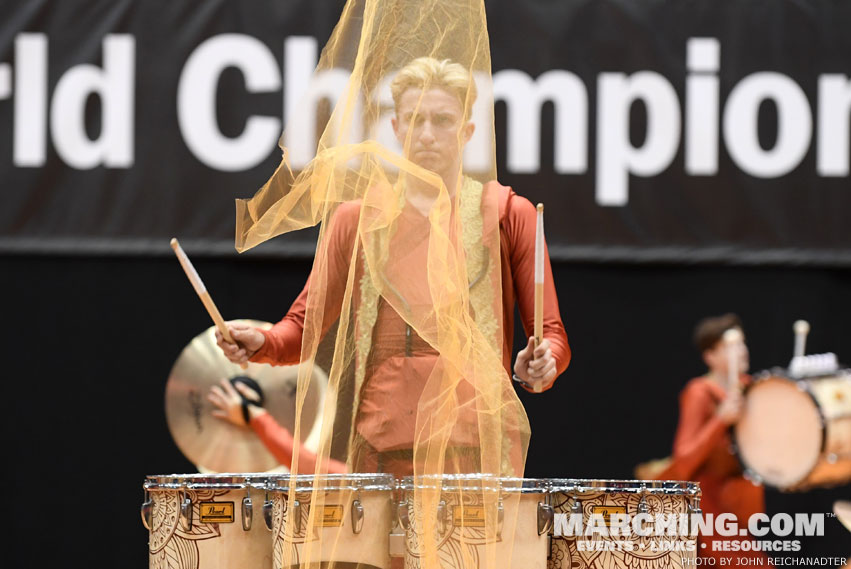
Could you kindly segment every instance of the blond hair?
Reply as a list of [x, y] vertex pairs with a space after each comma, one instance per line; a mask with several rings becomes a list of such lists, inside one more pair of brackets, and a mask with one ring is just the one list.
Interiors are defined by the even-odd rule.
[[472, 107], [477, 95], [476, 86], [468, 70], [462, 65], [448, 59], [440, 60], [430, 57], [421, 57], [414, 60], [401, 69], [393, 80], [390, 87], [394, 104], [397, 108], [403, 94], [410, 88], [424, 89], [441, 88], [457, 97], [465, 111], [465, 116], [469, 117]]

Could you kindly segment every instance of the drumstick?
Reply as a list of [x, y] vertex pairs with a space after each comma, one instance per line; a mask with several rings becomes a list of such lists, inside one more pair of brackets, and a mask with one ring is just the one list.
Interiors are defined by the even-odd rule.
[[804, 357], [807, 336], [810, 330], [810, 326], [808, 322], [804, 320], [799, 320], [794, 323], [793, 328], [795, 336], [794, 358]]
[[736, 328], [732, 328], [723, 333], [723, 339], [725, 346], [728, 359], [728, 382], [727, 389], [728, 393], [732, 393], [734, 389], [739, 390], [739, 372], [738, 365], [739, 361], [738, 346], [743, 340], [743, 335], [740, 329]]
[[836, 501], [833, 506], [833, 510], [836, 516], [845, 527], [851, 532], [851, 501]]
[[[534, 309], [534, 342], [536, 348], [543, 340], [543, 298], [544, 276], [544, 245], [543, 212], [544, 207], [542, 203], [538, 203], [536, 208], [537, 212], [536, 227], [534, 284], [535, 282]], [[534, 388], [534, 392], [539, 393], [543, 390], [540, 382], [535, 384]]]
[[[217, 328], [227, 342], [231, 343], [235, 343], [218, 309], [197, 272], [176, 238], [172, 238], [170, 244], [195, 291], [198, 295]], [[248, 366], [243, 362], [240, 366], [244, 369]]]

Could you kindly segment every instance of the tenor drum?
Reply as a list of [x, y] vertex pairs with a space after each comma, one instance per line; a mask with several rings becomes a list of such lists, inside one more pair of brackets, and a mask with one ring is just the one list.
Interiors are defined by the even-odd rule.
[[846, 372], [833, 376], [795, 380], [790, 379], [777, 372], [763, 374], [749, 388], [745, 395], [745, 407], [742, 419], [734, 427], [735, 441], [739, 457], [749, 476], [766, 484], [785, 490], [796, 490], [842, 483], [851, 480], [851, 373]]
[[[664, 481], [554, 479], [549, 481], [551, 486], [554, 520], [548, 569], [613, 569], [625, 567], [672, 569], [694, 564], [697, 548], [695, 536], [696, 524], [691, 524], [690, 515], [700, 513], [699, 505], [701, 494], [699, 485], [694, 482]], [[675, 527], [674, 535], [668, 535], [669, 527]], [[636, 518], [641, 514], [647, 514], [642, 518]]]
[[272, 568], [272, 537], [262, 520], [263, 490], [269, 475], [239, 474], [193, 474], [186, 475], [148, 476], [143, 484], [145, 500], [142, 506], [142, 520], [149, 532], [149, 568], [154, 569], [230, 569], [236, 567]]
[[302, 566], [371, 569], [386, 569], [390, 568], [389, 551], [389, 537], [392, 519], [392, 497], [395, 486], [395, 479], [389, 474], [331, 474], [320, 476], [305, 475], [289, 476], [275, 476], [269, 483], [269, 493], [272, 509], [271, 516], [273, 543], [274, 569], [285, 569]]
[[[417, 569], [427, 564], [425, 542], [432, 535], [441, 569], [501, 568], [520, 567], [527, 569], [542, 569], [546, 567], [548, 536], [552, 523], [552, 509], [549, 504], [546, 484], [539, 480], [515, 478], [501, 478], [470, 474], [466, 475], [425, 476], [417, 478], [405, 477], [400, 486], [402, 500], [399, 505], [400, 524], [405, 530], [405, 569]], [[426, 519], [425, 510], [430, 511], [434, 519]]]

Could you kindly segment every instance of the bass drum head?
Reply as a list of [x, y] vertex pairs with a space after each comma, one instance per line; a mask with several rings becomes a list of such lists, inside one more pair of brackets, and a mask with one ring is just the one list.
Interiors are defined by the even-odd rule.
[[823, 419], [817, 404], [807, 389], [788, 379], [779, 377], [768, 377], [753, 384], [746, 393], [744, 413], [734, 430], [739, 456], [746, 469], [755, 474], [766, 484], [782, 489], [791, 487], [803, 480], [815, 466], [821, 456], [824, 439]]

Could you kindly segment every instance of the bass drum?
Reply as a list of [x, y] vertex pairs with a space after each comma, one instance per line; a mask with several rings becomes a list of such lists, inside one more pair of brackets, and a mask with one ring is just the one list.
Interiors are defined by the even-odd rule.
[[737, 451], [747, 474], [753, 479], [785, 491], [796, 491], [815, 487], [837, 485], [851, 480], [851, 372], [845, 371], [833, 376], [794, 380], [777, 371], [763, 373], [746, 391], [743, 417], [733, 428]]

